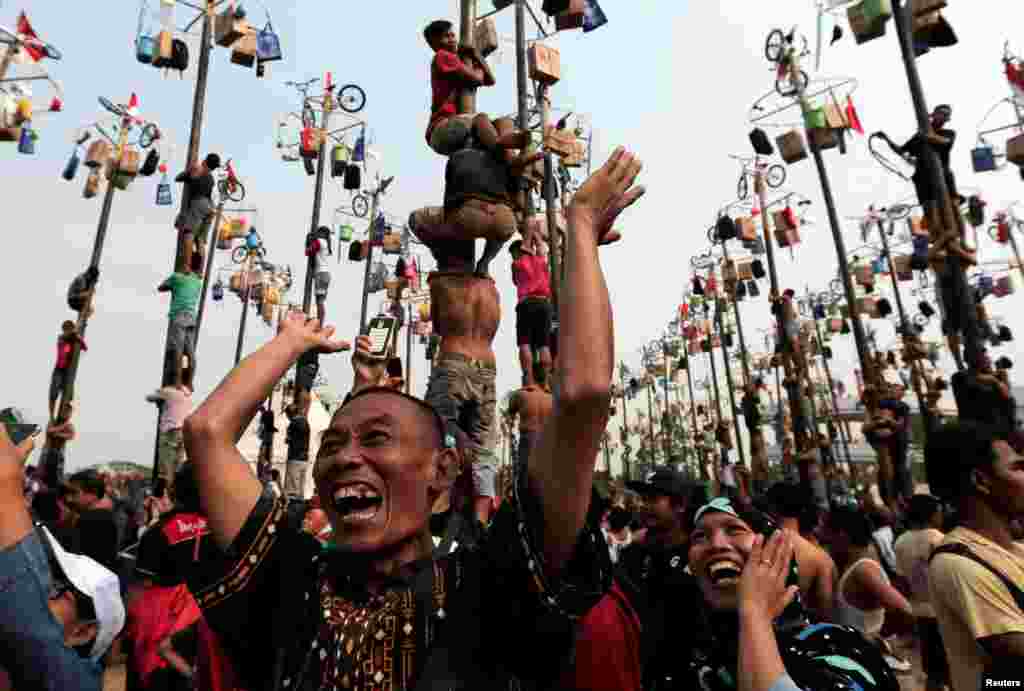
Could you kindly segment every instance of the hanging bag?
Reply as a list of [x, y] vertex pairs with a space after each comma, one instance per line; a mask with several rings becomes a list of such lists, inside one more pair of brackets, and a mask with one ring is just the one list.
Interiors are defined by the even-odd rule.
[[351, 191], [358, 191], [361, 187], [361, 170], [359, 166], [353, 165], [346, 167], [344, 178], [344, 189]]
[[271, 62], [283, 59], [279, 36], [274, 31], [268, 15], [267, 25], [262, 30], [258, 32], [256, 41], [257, 49], [257, 57], [262, 62]]
[[62, 173], [62, 177], [66, 180], [71, 181], [76, 177], [77, 172], [80, 162], [79, 152], [78, 147], [75, 147]]
[[763, 156], [770, 156], [774, 154], [774, 149], [769, 138], [765, 132], [761, 128], [756, 128], [749, 133], [749, 138], [752, 146], [757, 154]]
[[157, 171], [160, 161], [160, 156], [158, 152], [155, 148], [151, 148], [144, 162], [139, 171], [139, 175], [146, 177], [152, 176]]
[[30, 127], [30, 123], [26, 123], [26, 125], [22, 127], [18, 148], [19, 153], [27, 155], [31, 155], [35, 154], [35, 141], [37, 136], [34, 130]]

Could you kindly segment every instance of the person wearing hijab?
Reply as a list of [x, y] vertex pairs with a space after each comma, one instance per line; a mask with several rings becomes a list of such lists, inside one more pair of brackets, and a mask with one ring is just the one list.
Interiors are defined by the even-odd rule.
[[859, 633], [847, 627], [810, 623], [799, 595], [799, 575], [791, 536], [758, 510], [738, 505], [720, 496], [695, 511], [689, 542], [689, 569], [694, 578], [695, 592], [677, 595], [693, 598], [693, 619], [685, 624], [688, 640], [674, 649], [688, 652], [678, 656], [681, 664], [674, 674], [654, 680], [649, 690], [699, 688], [703, 691], [812, 691], [822, 690], [895, 691], [900, 685], [877, 649]]

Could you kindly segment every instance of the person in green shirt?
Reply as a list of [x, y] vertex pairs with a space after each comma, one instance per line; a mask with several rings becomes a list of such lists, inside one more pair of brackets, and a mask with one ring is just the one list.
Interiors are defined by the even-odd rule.
[[[168, 318], [170, 323], [168, 343], [168, 348], [172, 353], [171, 361], [174, 369], [174, 385], [180, 388], [183, 384], [191, 388], [194, 358], [194, 349], [197, 307], [203, 288], [203, 282], [199, 272], [202, 261], [202, 254], [194, 254], [192, 264], [182, 272], [175, 272], [158, 287], [158, 292], [171, 292], [172, 297]], [[185, 369], [183, 365], [183, 356], [187, 356], [189, 364], [187, 381], [185, 381]]]

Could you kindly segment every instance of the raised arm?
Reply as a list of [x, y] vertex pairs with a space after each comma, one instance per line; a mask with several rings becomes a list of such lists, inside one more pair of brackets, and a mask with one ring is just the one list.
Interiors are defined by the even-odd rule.
[[598, 256], [598, 246], [619, 239], [612, 225], [620, 213], [645, 193], [642, 187], [632, 188], [641, 167], [640, 161], [620, 147], [612, 155], [606, 164], [589, 178], [575, 195], [569, 210], [566, 249], [566, 278], [562, 287], [559, 339], [559, 352], [572, 354], [559, 365], [554, 410], [531, 457], [529, 482], [539, 497], [545, 520], [543, 532], [544, 557], [551, 575], [560, 573], [571, 554], [588, 512], [594, 466], [609, 413], [614, 362], [614, 335], [609, 294]]
[[186, 421], [184, 427], [184, 438], [189, 457], [194, 463], [204, 509], [215, 539], [223, 547], [230, 546], [259, 498], [262, 487], [249, 465], [236, 448], [236, 443], [276, 384], [303, 353], [312, 348], [321, 348], [328, 352], [337, 352], [348, 347], [347, 343], [331, 340], [334, 331], [333, 327], [321, 329], [317, 320], [307, 320], [303, 313], [294, 310], [287, 315], [277, 336], [266, 345], [242, 361]]
[[32, 520], [25, 502], [24, 491], [24, 464], [34, 447], [34, 440], [30, 437], [17, 446], [13, 444], [4, 425], [0, 425], [0, 513], [3, 517], [0, 521], [0, 550], [6, 550], [21, 542], [32, 530]]

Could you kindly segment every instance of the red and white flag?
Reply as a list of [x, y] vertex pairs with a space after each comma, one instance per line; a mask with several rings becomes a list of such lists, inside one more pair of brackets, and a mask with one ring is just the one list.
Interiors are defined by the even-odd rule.
[[23, 51], [35, 62], [39, 62], [46, 54], [40, 45], [37, 34], [32, 27], [26, 14], [23, 10], [18, 17], [16, 32], [23, 42]]

